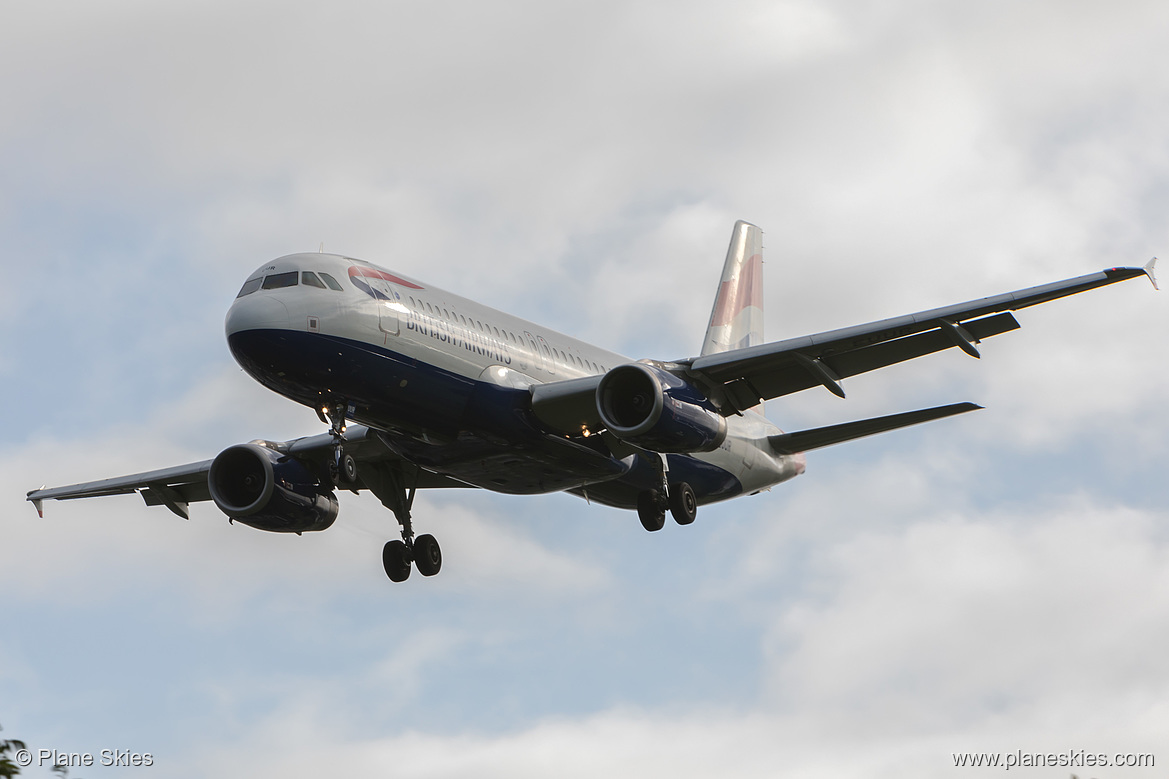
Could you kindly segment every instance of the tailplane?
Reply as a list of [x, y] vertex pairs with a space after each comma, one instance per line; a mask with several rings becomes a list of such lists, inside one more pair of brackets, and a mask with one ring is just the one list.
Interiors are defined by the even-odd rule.
[[734, 228], [717, 294], [701, 352], [702, 356], [763, 343], [762, 232], [757, 226], [743, 221], [737, 221]]
[[780, 454], [795, 454], [901, 428], [983, 408], [973, 403], [959, 403], [945, 406], [930, 408], [808, 430], [770, 436], [769, 441], [773, 450]]

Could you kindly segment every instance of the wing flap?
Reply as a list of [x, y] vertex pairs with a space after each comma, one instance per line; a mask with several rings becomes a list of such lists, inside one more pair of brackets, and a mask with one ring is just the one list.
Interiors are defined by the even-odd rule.
[[896, 414], [769, 437], [769, 443], [777, 453], [790, 455], [832, 445], [958, 414], [981, 409], [982, 407], [972, 403], [959, 403], [943, 406]]

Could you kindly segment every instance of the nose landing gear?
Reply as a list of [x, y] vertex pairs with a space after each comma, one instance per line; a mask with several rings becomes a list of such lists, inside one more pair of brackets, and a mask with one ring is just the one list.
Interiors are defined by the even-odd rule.
[[347, 454], [344, 449], [345, 439], [344, 434], [347, 408], [345, 403], [335, 403], [327, 409], [328, 419], [331, 426], [330, 433], [334, 442], [334, 450], [332, 459], [329, 465], [329, 474], [334, 484], [344, 488], [350, 488], [357, 483], [358, 477], [356, 462], [352, 456]]

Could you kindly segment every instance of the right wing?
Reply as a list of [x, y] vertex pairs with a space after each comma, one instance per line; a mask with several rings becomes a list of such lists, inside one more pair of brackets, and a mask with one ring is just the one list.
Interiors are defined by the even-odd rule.
[[[120, 477], [53, 488], [43, 488], [27, 492], [27, 498], [43, 517], [43, 500], [64, 500], [134, 493], [140, 493], [148, 506], [164, 505], [180, 517], [189, 518], [188, 503], [212, 500], [207, 480], [213, 459], [199, 462]], [[383, 443], [377, 431], [357, 425], [347, 428], [345, 439], [345, 451], [361, 464], [395, 465], [405, 463]], [[282, 442], [255, 441], [260, 445], [314, 464], [320, 469], [326, 468], [333, 451], [334, 441], [329, 433]], [[417, 468], [417, 475], [414, 485], [418, 488], [463, 488], [471, 485], [409, 464], [411, 471]], [[372, 488], [363, 478], [359, 467], [359, 481], [352, 489]], [[377, 478], [378, 468], [366, 468], [371, 478]]]

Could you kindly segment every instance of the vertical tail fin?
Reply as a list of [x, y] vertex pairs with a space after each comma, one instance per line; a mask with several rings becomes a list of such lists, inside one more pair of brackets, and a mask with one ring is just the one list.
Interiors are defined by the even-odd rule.
[[762, 231], [755, 225], [739, 220], [734, 227], [718, 291], [700, 355], [706, 355], [763, 343]]

